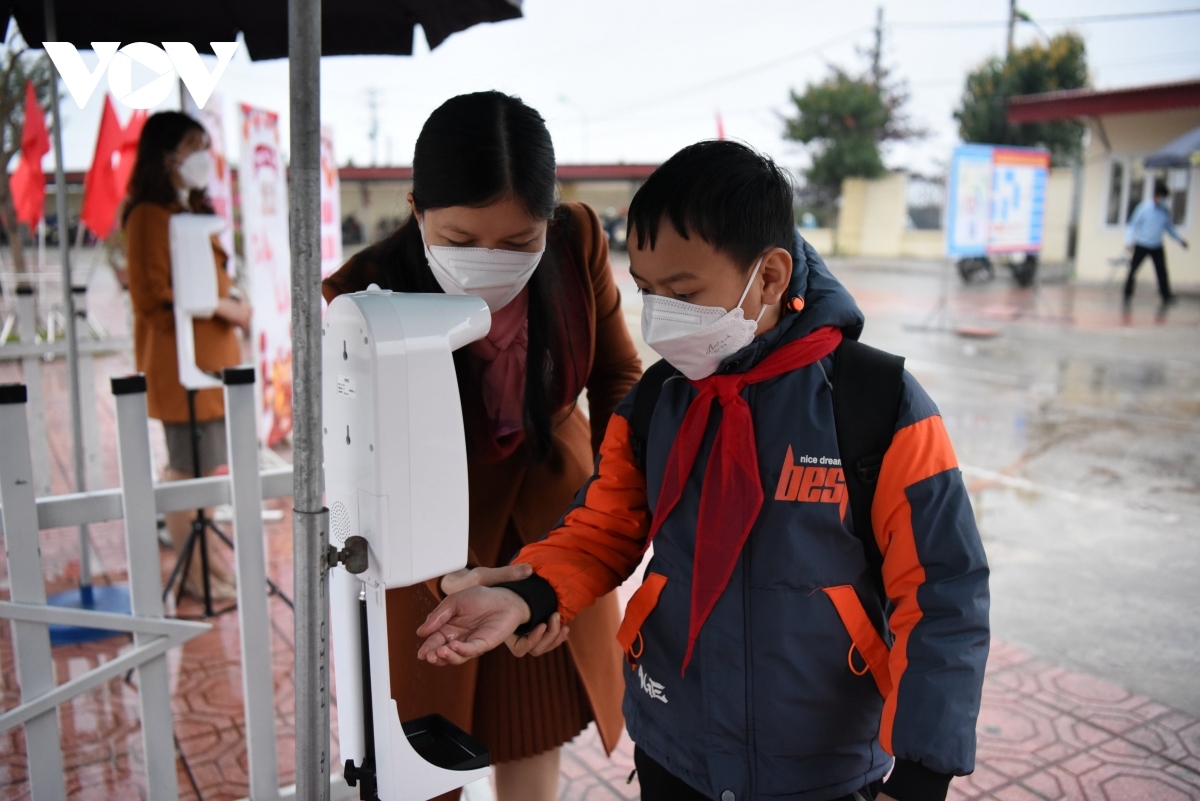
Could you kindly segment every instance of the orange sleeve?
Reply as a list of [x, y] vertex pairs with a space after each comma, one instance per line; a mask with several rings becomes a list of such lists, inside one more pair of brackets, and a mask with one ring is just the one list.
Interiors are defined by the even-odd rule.
[[630, 424], [619, 414], [612, 414], [593, 476], [580, 491], [573, 506], [560, 523], [546, 538], [523, 548], [513, 561], [531, 565], [537, 575], [549, 582], [556, 592], [564, 621], [569, 621], [585, 608], [620, 585], [636, 568], [642, 559], [650, 521], [644, 474], [634, 459], [630, 444]]
[[927, 582], [926, 569], [919, 555], [908, 488], [924, 480], [957, 468], [957, 461], [941, 417], [934, 415], [898, 430], [883, 460], [872, 509], [872, 521], [878, 546], [884, 557], [882, 569], [885, 589], [895, 606], [889, 624], [895, 637], [889, 660], [891, 690], [885, 699], [880, 738], [884, 750], [894, 754], [892, 739], [898, 699], [898, 689], [908, 667], [910, 638], [924, 614], [918, 599], [918, 590]]

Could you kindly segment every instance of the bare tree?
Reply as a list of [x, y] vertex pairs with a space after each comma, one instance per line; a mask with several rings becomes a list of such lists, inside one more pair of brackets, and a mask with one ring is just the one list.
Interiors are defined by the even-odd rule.
[[16, 153], [20, 152], [25, 113], [26, 82], [33, 82], [39, 102], [44, 109], [48, 109], [51, 95], [51, 65], [45, 53], [31, 51], [14, 23], [9, 24], [0, 54], [0, 156], [5, 169], [0, 169], [0, 225], [8, 241], [15, 271], [26, 272], [24, 245], [21, 224], [17, 221], [7, 167]]

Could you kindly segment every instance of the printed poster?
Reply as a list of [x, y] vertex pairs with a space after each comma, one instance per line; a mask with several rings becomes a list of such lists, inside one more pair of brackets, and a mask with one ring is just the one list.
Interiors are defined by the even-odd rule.
[[993, 174], [990, 230], [988, 253], [1016, 252], [1027, 253], [1041, 251], [1044, 223], [1045, 191], [1050, 159], [1048, 152], [996, 147], [993, 154]]
[[286, 167], [281, 157], [278, 113], [241, 104], [241, 146], [239, 179], [242, 210], [243, 248], [254, 314], [253, 326], [260, 391], [260, 430], [267, 445], [272, 446], [285, 439], [292, 430], [292, 367], [290, 251], [286, 186]]
[[226, 226], [217, 237], [228, 255], [227, 270], [230, 276], [235, 276], [237, 267], [234, 248], [234, 238], [233, 195], [229, 149], [225, 140], [225, 101], [223, 96], [216, 92], [211, 95], [204, 109], [198, 108], [189, 91], [182, 91], [184, 112], [202, 123], [210, 139], [210, 151], [213, 162], [213, 169], [207, 190], [216, 214], [225, 220]]
[[343, 255], [340, 198], [340, 184], [335, 156], [332, 127], [322, 125], [321, 132], [320, 163], [320, 195], [321, 217], [320, 233], [321, 249], [321, 275], [323, 279], [338, 269], [342, 265]]
[[998, 253], [1035, 253], [1041, 250], [1044, 226], [1045, 194], [1051, 157], [1045, 150], [979, 145], [964, 145], [954, 150], [949, 179], [946, 227], [947, 255], [951, 257], [975, 257]]
[[986, 253], [989, 229], [992, 156], [991, 147], [965, 146], [955, 150], [951, 166], [947, 210], [947, 251], [949, 256], [981, 256]]

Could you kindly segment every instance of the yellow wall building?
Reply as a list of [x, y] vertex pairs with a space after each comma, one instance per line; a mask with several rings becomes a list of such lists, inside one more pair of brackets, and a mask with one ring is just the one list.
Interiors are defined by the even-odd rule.
[[[1009, 117], [1012, 122], [1037, 122], [1078, 118], [1087, 121], [1090, 134], [1081, 179], [1076, 274], [1083, 281], [1104, 281], [1124, 279], [1126, 221], [1139, 202], [1151, 195], [1155, 180], [1165, 181], [1171, 191], [1170, 203], [1177, 230], [1188, 240], [1200, 239], [1200, 220], [1197, 215], [1199, 172], [1196, 167], [1146, 171], [1143, 160], [1173, 139], [1200, 126], [1200, 80], [1108, 91], [1076, 90], [1015, 98], [1010, 104]], [[1171, 239], [1165, 240], [1168, 268], [1173, 286], [1200, 285], [1200, 247], [1185, 251]], [[1147, 259], [1139, 274], [1140, 283], [1153, 284], [1155, 272]], [[1047, 219], [1047, 233], [1052, 229]]]

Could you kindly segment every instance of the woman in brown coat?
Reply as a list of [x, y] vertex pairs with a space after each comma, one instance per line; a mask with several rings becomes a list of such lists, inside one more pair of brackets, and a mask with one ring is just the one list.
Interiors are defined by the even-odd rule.
[[[160, 112], [148, 118], [141, 133], [123, 216], [130, 293], [133, 309], [136, 368], [146, 376], [148, 415], [163, 422], [169, 465], [163, 472], [165, 481], [192, 478], [194, 470], [187, 392], [179, 381], [168, 225], [171, 215], [188, 212], [213, 213], [205, 191], [208, 178], [208, 137], [200, 122], [181, 112]], [[240, 346], [235, 327], [249, 328], [250, 305], [232, 296], [234, 288], [226, 270], [227, 255], [213, 236], [219, 299], [213, 318], [193, 321], [196, 363], [201, 370], [213, 372], [242, 363]], [[226, 463], [223, 393], [219, 387], [196, 392], [195, 410], [200, 436], [199, 452], [202, 474], [207, 475]], [[178, 553], [190, 532], [191, 512], [168, 513], [167, 525]], [[215, 562], [211, 562], [214, 597], [231, 600], [235, 597], [231, 573]], [[189, 595], [200, 595], [202, 565], [200, 558], [192, 558], [184, 586]]]
[[[607, 242], [595, 212], [583, 204], [557, 202], [554, 150], [542, 117], [519, 100], [493, 91], [452, 98], [426, 121], [415, 147], [410, 219], [392, 235], [356, 255], [323, 283], [326, 300], [373, 284], [395, 291], [469, 293], [483, 297], [493, 313], [488, 337], [454, 354], [469, 450], [470, 565], [481, 569], [427, 586], [388, 591], [388, 613], [393, 692], [403, 721], [437, 711], [484, 743], [491, 751], [500, 801], [555, 799], [560, 748], [594, 719], [610, 753], [622, 730], [620, 654], [614, 639], [619, 624], [617, 602], [612, 595], [573, 621], [566, 647], [519, 659], [503, 649], [459, 667], [441, 668], [417, 660], [417, 628], [445, 592], [471, 580], [492, 583], [516, 577], [500, 570], [523, 545], [541, 538], [558, 520], [588, 477], [612, 410], [640, 375], [640, 363], [628, 334], [608, 261]], [[544, 634], [546, 644], [555, 639], [558, 624], [555, 620]], [[578, 403], [586, 388], [588, 413]]]

